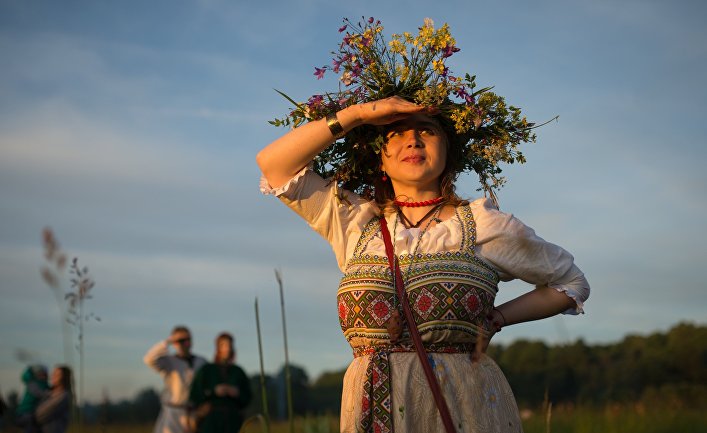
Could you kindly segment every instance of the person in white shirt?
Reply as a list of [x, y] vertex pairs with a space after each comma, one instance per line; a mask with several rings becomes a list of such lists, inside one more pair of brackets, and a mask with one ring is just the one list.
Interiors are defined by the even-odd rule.
[[[346, 107], [297, 127], [261, 150], [256, 159], [262, 171], [261, 191], [277, 196], [331, 244], [343, 275], [336, 297], [341, 328], [355, 355], [345, 375], [341, 414], [341, 432], [395, 431], [418, 432], [444, 432], [430, 377], [416, 356], [409, 327], [400, 324], [403, 301], [397, 294], [389, 257], [398, 263], [409, 305], [429, 362], [450, 412], [448, 425], [453, 423], [458, 432], [517, 432], [523, 430], [515, 400], [505, 377], [494, 361], [483, 353], [490, 338], [503, 327], [564, 313], [579, 314], [589, 294], [589, 285], [569, 252], [543, 239], [514, 216], [500, 211], [491, 199], [463, 200], [455, 194], [453, 184], [460, 169], [452, 156], [458, 143], [453, 128], [445, 127], [438, 108], [419, 105], [397, 96]], [[342, 137], [359, 127], [376, 128], [385, 140], [377, 162], [359, 168], [376, 191], [373, 199], [338, 187], [336, 179], [324, 179], [314, 172], [311, 160]], [[501, 305], [493, 306], [499, 282], [519, 278], [533, 285], [533, 290]], [[388, 255], [384, 230], [392, 234], [392, 255]]]
[[[189, 417], [188, 398], [190, 388], [194, 375], [207, 361], [202, 357], [191, 353], [192, 343], [191, 334], [188, 328], [184, 326], [176, 326], [167, 339], [159, 342], [149, 349], [144, 358], [145, 364], [156, 371], [164, 378], [164, 389], [161, 395], [162, 407], [154, 429], [154, 433], [189, 433], [188, 415]], [[174, 346], [174, 354], [169, 353], [169, 345]]]

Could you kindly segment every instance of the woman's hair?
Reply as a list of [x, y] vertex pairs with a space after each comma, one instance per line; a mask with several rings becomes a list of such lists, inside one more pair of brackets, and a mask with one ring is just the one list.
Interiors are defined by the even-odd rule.
[[[457, 157], [450, 144], [450, 137], [455, 137], [453, 125], [451, 130], [438, 118], [434, 116], [435, 122], [439, 127], [447, 149], [445, 167], [439, 178], [441, 195], [449, 205], [456, 206], [467, 203], [467, 201], [460, 198], [455, 192], [456, 188], [455, 183], [460, 172], [456, 169], [457, 161]], [[395, 211], [393, 203], [396, 198], [392, 183], [389, 177], [385, 182], [382, 178], [382, 171], [374, 175], [373, 181], [375, 190], [374, 195], [375, 202], [377, 203], [383, 214], [389, 214]], [[381, 154], [386, 151], [383, 147]]]
[[73, 394], [73, 378], [72, 371], [69, 366], [63, 365], [57, 365], [55, 368], [61, 371], [61, 379], [60, 384], [63, 389], [68, 393]]
[[[215, 341], [215, 348], [214, 363], [223, 363], [233, 359], [235, 355], [234, 343], [234, 339], [231, 334], [226, 332], [221, 332], [217, 337]], [[230, 350], [227, 358], [225, 359], [220, 358], [218, 349], [220, 341], [228, 341], [230, 345]]]

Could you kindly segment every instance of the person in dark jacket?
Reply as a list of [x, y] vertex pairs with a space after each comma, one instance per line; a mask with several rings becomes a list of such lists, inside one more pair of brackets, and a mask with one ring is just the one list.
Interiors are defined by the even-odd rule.
[[196, 423], [196, 432], [201, 433], [235, 433], [239, 431], [244, 421], [242, 410], [250, 403], [252, 396], [249, 379], [244, 371], [234, 363], [235, 359], [234, 340], [231, 334], [223, 332], [216, 338], [216, 350], [214, 362], [206, 365], [197, 372], [192, 383], [189, 400], [194, 409]]
[[71, 407], [73, 399], [72, 372], [68, 366], [60, 365], [54, 368], [51, 377], [51, 390], [47, 396], [39, 403], [35, 412], [35, 419], [41, 433], [66, 433], [69, 424]]

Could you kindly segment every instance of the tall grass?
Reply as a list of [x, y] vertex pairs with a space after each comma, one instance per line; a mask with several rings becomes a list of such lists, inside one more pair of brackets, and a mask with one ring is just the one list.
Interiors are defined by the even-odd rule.
[[[572, 407], [556, 405], [552, 410], [550, 429], [552, 433], [701, 433], [707, 432], [707, 412], [695, 408], [689, 409], [648, 409], [638, 405], [610, 405], [603, 407], [592, 407], [586, 406]], [[339, 419], [333, 416], [323, 416], [319, 417], [297, 417], [294, 421], [295, 433], [333, 433], [339, 431]], [[152, 433], [153, 425], [128, 425], [84, 426], [80, 433]], [[523, 424], [525, 433], [539, 433], [547, 431], [547, 415], [541, 411], [524, 417]], [[272, 422], [271, 433], [289, 433], [290, 425], [288, 421]], [[260, 433], [263, 427], [257, 423], [250, 423], [241, 430], [242, 433]], [[71, 426], [68, 433], [79, 433], [78, 426]], [[10, 433], [19, 433], [21, 430], [6, 430]]]
[[289, 426], [289, 433], [294, 433], [294, 418], [292, 394], [290, 365], [289, 360], [288, 345], [286, 319], [285, 312], [285, 304], [282, 278], [281, 273], [278, 269], [275, 269], [275, 274], [279, 288], [283, 333], [284, 345], [285, 367], [285, 378]]
[[552, 408], [552, 414], [549, 424], [547, 414], [539, 412], [528, 417], [523, 422], [525, 433], [592, 433], [702, 433], [707, 432], [707, 413], [694, 409], [666, 409], [654, 408], [649, 410], [640, 405], [623, 405], [615, 404], [599, 408], [586, 407], [556, 406]]

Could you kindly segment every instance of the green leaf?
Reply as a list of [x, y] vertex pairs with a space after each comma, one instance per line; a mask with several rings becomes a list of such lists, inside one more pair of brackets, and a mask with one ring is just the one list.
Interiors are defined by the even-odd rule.
[[301, 104], [296, 102], [291, 98], [283, 92], [278, 90], [279, 89], [272, 89], [274, 90], [289, 101], [298, 108], [303, 109], [305, 105], [306, 104]]

